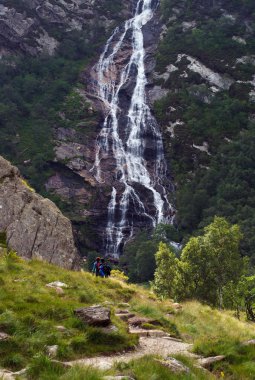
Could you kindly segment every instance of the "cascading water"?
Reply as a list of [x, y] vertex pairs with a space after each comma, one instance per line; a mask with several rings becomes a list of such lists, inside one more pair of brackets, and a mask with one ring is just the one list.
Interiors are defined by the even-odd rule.
[[[133, 17], [125, 22], [123, 28], [116, 28], [107, 43], [98, 63], [94, 68], [96, 79], [95, 93], [103, 103], [106, 114], [101, 131], [97, 139], [95, 163], [93, 169], [97, 181], [104, 183], [109, 173], [105, 173], [104, 162], [115, 162], [111, 164], [113, 173], [111, 198], [108, 207], [108, 216], [105, 234], [105, 254], [111, 256], [118, 257], [121, 252], [123, 245], [133, 234], [133, 229], [142, 224], [153, 227], [162, 222], [171, 222], [172, 208], [167, 199], [166, 191], [162, 183], [166, 170], [161, 133], [147, 103], [146, 94], [146, 88], [147, 82], [145, 66], [145, 54], [143, 28], [152, 18], [158, 2], [151, 0], [138, 0]], [[129, 92], [128, 106], [121, 106], [123, 89], [131, 88]], [[148, 157], [146, 150], [150, 152]]]

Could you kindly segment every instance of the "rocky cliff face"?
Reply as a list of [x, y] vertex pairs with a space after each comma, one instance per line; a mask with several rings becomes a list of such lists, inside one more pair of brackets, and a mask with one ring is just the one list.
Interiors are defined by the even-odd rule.
[[75, 0], [67, 1], [63, 0], [59, 2], [52, 0], [24, 0], [20, 1], [8, 0], [3, 0], [0, 5], [0, 57], [16, 53], [21, 53], [35, 56], [42, 53], [52, 55], [55, 51], [59, 44], [67, 34], [73, 31], [85, 31], [87, 35], [85, 39], [90, 40], [96, 37], [96, 29], [100, 28], [106, 32], [113, 27], [115, 21], [124, 17], [128, 12], [129, 4], [115, 4], [111, 1], [107, 2], [103, 0]]
[[[226, 116], [225, 111], [219, 116], [221, 120], [220, 133], [215, 133], [217, 121], [212, 119], [210, 128], [205, 114], [198, 116], [196, 121], [192, 112], [193, 102], [212, 107], [211, 114], [221, 113], [213, 103], [222, 102], [224, 97], [229, 96], [229, 104], [222, 108], [235, 107], [247, 111], [247, 107], [231, 101], [236, 98], [242, 101], [245, 96], [252, 103], [254, 89], [253, 76], [253, 59], [251, 42], [253, 33], [251, 16], [240, 5], [233, 6], [229, 1], [197, 2], [187, 7], [187, 1], [178, 2], [170, 0], [164, 0], [154, 18], [144, 29], [146, 53], [146, 71], [148, 79], [147, 94], [164, 134], [164, 141], [168, 159], [168, 165], [174, 175], [177, 189], [177, 209], [188, 208], [180, 199], [178, 190], [183, 188], [183, 183], [189, 182], [198, 168], [206, 171], [213, 153], [217, 151], [217, 146], [228, 139], [232, 139], [235, 133], [241, 130], [245, 123], [244, 119], [229, 120], [229, 126], [222, 119]], [[99, 250], [103, 247], [103, 235], [107, 220], [107, 209], [111, 196], [112, 185], [116, 174], [114, 160], [104, 160], [104, 180], [101, 184], [93, 177], [93, 167], [95, 160], [95, 142], [102, 126], [105, 111], [100, 100], [93, 95], [95, 76], [91, 65], [82, 74], [83, 89], [76, 90], [83, 102], [88, 104], [86, 116], [75, 125], [70, 123], [68, 128], [55, 127], [55, 161], [52, 166], [54, 173], [46, 183], [47, 190], [58, 195], [72, 205], [72, 209], [68, 214], [77, 228], [79, 239], [86, 248]], [[122, 111], [128, 106], [134, 83], [131, 75], [130, 80], [122, 90], [120, 99]], [[129, 54], [128, 44], [117, 61], [120, 69], [125, 63]], [[187, 221], [180, 217], [180, 223], [186, 228], [194, 228], [193, 220]], [[200, 211], [200, 205], [192, 207], [192, 218], [196, 218]], [[146, 158], [151, 159], [151, 150], [148, 146]], [[68, 120], [68, 114], [63, 110], [63, 118]], [[238, 125], [236, 130], [231, 130], [231, 125]], [[210, 37], [207, 44], [207, 33]], [[228, 54], [224, 52], [228, 46]], [[75, 112], [79, 112], [79, 104]], [[123, 117], [123, 131], [125, 122]], [[193, 126], [189, 125], [193, 119]], [[93, 237], [88, 239], [83, 236]]]
[[0, 231], [6, 233], [8, 246], [16, 251], [21, 256], [28, 259], [35, 258], [44, 260], [66, 268], [72, 268], [77, 258], [77, 251], [74, 242], [71, 223], [50, 200], [44, 198], [34, 192], [26, 183], [22, 178], [17, 168], [13, 166], [0, 156]]
[[[164, 145], [170, 170], [174, 177], [176, 188], [177, 219], [181, 232], [189, 234], [209, 221], [214, 214], [229, 216], [233, 223], [237, 221], [235, 215], [237, 208], [250, 237], [247, 241], [253, 239], [251, 226], [254, 213], [254, 206], [245, 207], [251, 185], [248, 176], [253, 177], [254, 169], [251, 161], [245, 181], [238, 181], [245, 174], [241, 164], [246, 160], [244, 153], [234, 169], [231, 163], [240, 150], [233, 144], [246, 136], [251, 143], [253, 138], [245, 134], [254, 120], [255, 74], [254, 19], [255, 8], [252, 0], [211, 0], [191, 2], [187, 0], [161, 0], [161, 6], [152, 22], [144, 27], [144, 34], [146, 51], [147, 95], [164, 135]], [[51, 117], [48, 135], [42, 134], [45, 146], [40, 150], [36, 136], [49, 125], [47, 116], [40, 112], [38, 105], [27, 106], [34, 96], [33, 88], [39, 83], [38, 75], [19, 75], [14, 86], [20, 85], [19, 95], [26, 97], [24, 105], [19, 97], [15, 100], [6, 84], [4, 89], [10, 100], [6, 107], [0, 109], [4, 116], [1, 120], [8, 119], [17, 114], [18, 118], [4, 125], [3, 141], [6, 147], [4, 153], [11, 151], [22, 172], [30, 179], [35, 178], [39, 169], [47, 177], [37, 190], [44, 192], [46, 187], [48, 195], [57, 200], [65, 213], [73, 222], [82, 251], [102, 249], [103, 232], [107, 222], [107, 206], [110, 201], [115, 172], [113, 159], [104, 162], [105, 183], [100, 183], [92, 176], [95, 157], [95, 143], [105, 117], [102, 103], [95, 95], [93, 66], [98, 59], [110, 32], [116, 24], [121, 25], [122, 21], [129, 18], [136, 2], [131, 1], [124, 4], [114, 0], [73, 0], [57, 2], [53, 0], [38, 0], [18, 2], [14, 0], [4, 0], [0, 7], [0, 42], [2, 55], [11, 54], [37, 55], [43, 52], [53, 54], [69, 35], [78, 32], [74, 37], [90, 43], [89, 48], [78, 57], [92, 59], [82, 71], [78, 84], [57, 108], [57, 116]], [[126, 109], [133, 87], [132, 79], [122, 90], [120, 99], [121, 107]], [[119, 59], [119, 67], [124, 65], [129, 54], [127, 45]], [[221, 180], [233, 171], [240, 174], [230, 179], [227, 185]], [[52, 154], [44, 154], [48, 139], [53, 146]], [[29, 111], [32, 115], [31, 125], [25, 122]], [[40, 128], [41, 115], [46, 119], [44, 126]], [[68, 51], [69, 39], [63, 51]], [[239, 194], [246, 194], [241, 202]], [[147, 148], [149, 162], [151, 150]], [[71, 51], [67, 58], [73, 60]], [[253, 148], [244, 146], [243, 151]], [[228, 169], [223, 169], [227, 161]], [[169, 186], [168, 195], [173, 190]], [[23, 129], [19, 126], [24, 120]], [[34, 140], [27, 137], [35, 136]]]
[[[121, 198], [119, 194], [123, 191], [124, 185], [119, 182], [120, 171], [116, 166], [116, 157], [105, 154], [101, 161], [103, 180], [99, 180], [95, 174], [98, 169], [96, 159], [97, 139], [103, 126], [104, 120], [109, 111], [102, 100], [97, 94], [98, 90], [98, 75], [96, 66], [87, 68], [83, 73], [82, 77], [84, 88], [76, 91], [85, 103], [89, 104], [87, 116], [79, 124], [79, 129], [57, 127], [55, 133], [55, 152], [54, 175], [49, 178], [46, 185], [48, 191], [52, 191], [73, 204], [75, 212], [71, 213], [70, 217], [76, 226], [89, 226], [95, 237], [85, 244], [91, 249], [101, 250], [105, 254], [105, 232], [108, 220], [108, 207], [112, 194], [112, 187], [117, 188], [117, 199]], [[149, 78], [148, 83], [153, 82], [152, 73], [156, 63], [155, 55], [161, 24], [159, 20], [159, 13], [157, 9], [156, 15], [143, 29], [144, 37], [146, 73]], [[135, 69], [130, 74], [128, 80], [122, 85], [118, 103], [120, 115], [118, 119], [120, 135], [124, 142], [127, 133], [127, 112], [136, 82], [136, 74]], [[121, 50], [115, 57], [116, 62], [104, 76], [111, 82], [118, 81], [120, 75], [128, 61], [132, 52], [132, 41], [131, 32], [127, 36]], [[152, 175], [155, 165], [155, 157], [156, 143], [151, 133], [147, 130], [141, 143], [145, 146], [144, 157], [148, 170]], [[133, 219], [132, 225], [134, 231], [148, 227], [149, 224], [145, 216], [138, 215], [135, 202], [131, 201], [134, 205], [128, 211], [130, 220]], [[140, 183], [135, 185], [136, 194], [146, 194], [145, 208], [148, 213], [154, 213], [153, 194]], [[94, 127], [90, 134], [83, 134], [88, 122], [94, 118]], [[172, 191], [171, 182], [166, 177], [161, 180], [171, 193]], [[118, 42], [117, 36], [114, 37], [112, 50]], [[64, 111], [62, 117], [69, 118]], [[161, 185], [157, 184], [157, 189], [161, 191]], [[125, 29], [122, 23], [120, 30]], [[130, 233], [127, 227], [126, 236]], [[79, 231], [80, 239], [84, 239]], [[120, 210], [115, 213], [120, 213]]]

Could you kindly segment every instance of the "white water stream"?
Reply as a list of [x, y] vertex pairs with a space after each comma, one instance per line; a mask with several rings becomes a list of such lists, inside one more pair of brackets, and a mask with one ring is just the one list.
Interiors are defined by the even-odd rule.
[[[166, 173], [166, 168], [161, 133], [147, 103], [146, 92], [147, 79], [145, 69], [145, 54], [143, 28], [152, 18], [155, 10], [152, 4], [153, 0], [138, 0], [133, 18], [126, 21], [123, 28], [116, 28], [107, 43], [98, 63], [94, 69], [97, 75], [96, 93], [103, 103], [106, 111], [106, 116], [100, 133], [97, 140], [94, 170], [97, 181], [104, 182], [104, 176], [103, 161], [113, 157], [115, 161], [114, 180], [111, 195], [111, 199], [108, 206], [108, 218], [106, 230], [105, 254], [111, 256], [118, 257], [121, 252], [123, 245], [133, 234], [134, 220], [140, 219], [145, 220], [148, 226], [154, 226], [162, 222], [171, 222], [171, 212], [172, 208], [166, 197], [166, 191], [161, 182]], [[120, 103], [121, 91], [130, 81], [132, 77], [133, 84], [129, 107], [127, 111], [120, 110]], [[153, 157], [151, 162], [145, 161], [144, 153], [148, 135], [153, 143]], [[148, 192], [152, 200], [153, 207], [148, 207]], [[120, 120], [121, 115], [123, 121], [123, 111], [126, 121], [124, 127]], [[138, 184], [143, 187], [144, 191], [137, 191]]]

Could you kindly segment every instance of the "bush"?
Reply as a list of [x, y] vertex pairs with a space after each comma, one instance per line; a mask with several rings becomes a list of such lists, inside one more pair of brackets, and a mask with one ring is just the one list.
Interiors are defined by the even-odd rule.
[[123, 282], [128, 282], [129, 279], [128, 276], [125, 275], [125, 273], [119, 270], [115, 269], [114, 268], [111, 272], [111, 277], [115, 279], [119, 280]]

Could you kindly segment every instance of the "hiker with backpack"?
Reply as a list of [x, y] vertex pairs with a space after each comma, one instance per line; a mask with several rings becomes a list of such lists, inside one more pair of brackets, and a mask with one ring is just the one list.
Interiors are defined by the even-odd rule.
[[92, 272], [93, 273], [97, 276], [99, 276], [105, 278], [109, 277], [111, 273], [111, 268], [105, 261], [105, 259], [98, 257], [97, 256], [96, 260], [93, 265]]
[[105, 259], [101, 258], [101, 268], [102, 272], [104, 275], [104, 277], [108, 278], [111, 274], [111, 268], [107, 263], [106, 261], [105, 263]]
[[101, 261], [100, 257], [97, 257], [96, 260], [93, 265], [92, 272], [93, 273], [97, 276], [101, 275], [100, 274], [100, 268], [101, 264], [100, 259]]

